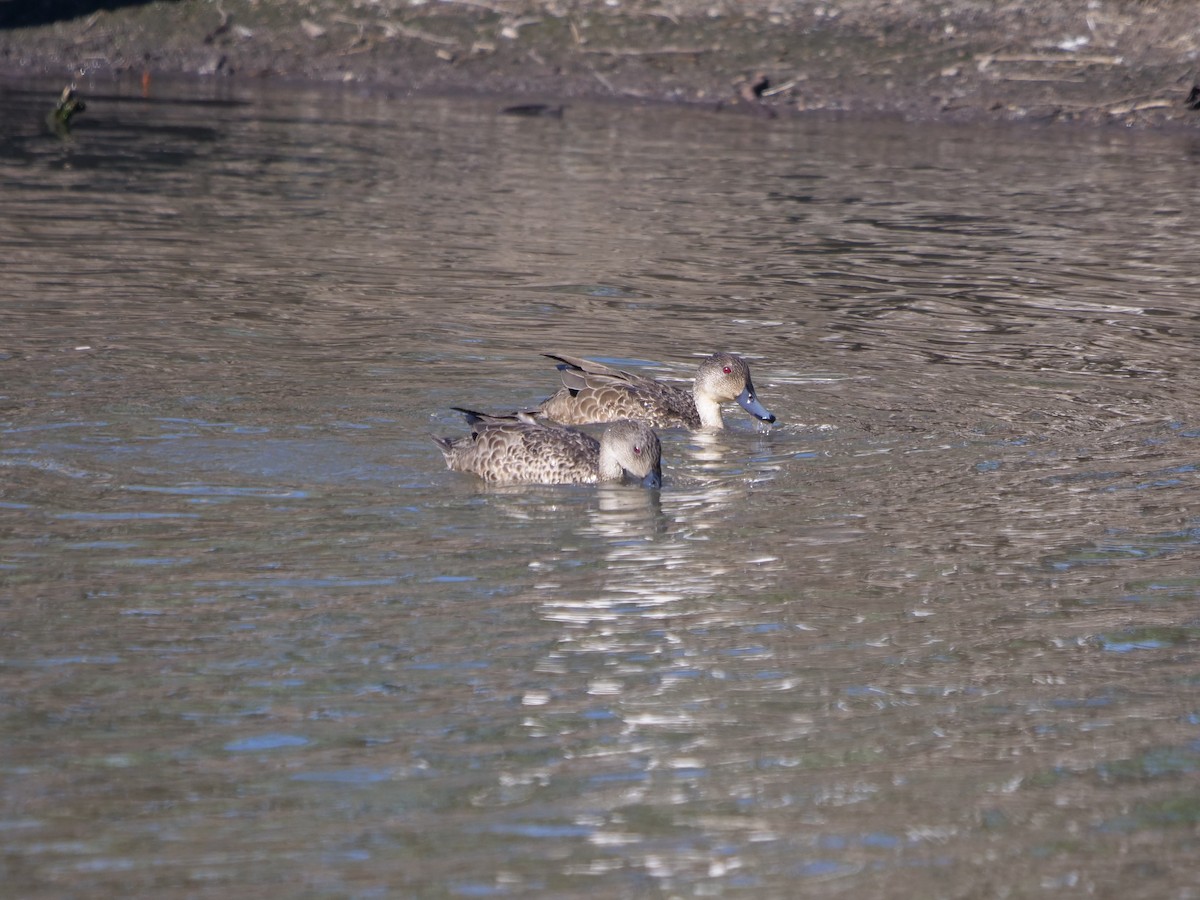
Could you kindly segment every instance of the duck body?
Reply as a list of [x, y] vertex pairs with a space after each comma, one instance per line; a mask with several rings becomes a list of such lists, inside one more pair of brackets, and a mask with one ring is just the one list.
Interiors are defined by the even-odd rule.
[[539, 406], [536, 413], [552, 421], [568, 425], [609, 422], [619, 419], [636, 419], [657, 428], [718, 429], [724, 426], [721, 403], [735, 401], [757, 420], [772, 423], [777, 419], [758, 401], [746, 362], [734, 353], [717, 353], [705, 359], [700, 366], [691, 391], [581, 358], [563, 355], [543, 354], [557, 362], [564, 386]]
[[531, 414], [491, 415], [456, 407], [466, 418], [471, 430], [469, 435], [452, 439], [434, 436], [450, 470], [472, 473], [492, 483], [567, 484], [631, 481], [646, 487], [661, 487], [661, 445], [653, 430], [643, 421], [618, 421], [611, 423], [598, 440], [582, 431], [536, 420]]

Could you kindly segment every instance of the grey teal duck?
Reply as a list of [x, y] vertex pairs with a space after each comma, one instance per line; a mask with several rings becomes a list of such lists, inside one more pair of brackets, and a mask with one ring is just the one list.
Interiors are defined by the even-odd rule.
[[471, 427], [470, 435], [452, 439], [433, 436], [451, 470], [473, 473], [492, 483], [538, 483], [543, 484], [633, 481], [647, 487], [661, 487], [661, 447], [658, 437], [645, 422], [617, 421], [609, 425], [598, 440], [584, 432], [535, 419], [532, 414], [492, 415], [455, 407], [456, 411], [463, 413]]
[[716, 353], [701, 362], [691, 391], [580, 358], [563, 355], [543, 354], [559, 363], [563, 386], [536, 409], [539, 415], [559, 423], [570, 425], [607, 422], [619, 419], [637, 419], [657, 428], [683, 427], [692, 430], [724, 428], [721, 403], [735, 401], [752, 416], [763, 422], [774, 423], [777, 418], [758, 401], [747, 363], [739, 356], [729, 353]]

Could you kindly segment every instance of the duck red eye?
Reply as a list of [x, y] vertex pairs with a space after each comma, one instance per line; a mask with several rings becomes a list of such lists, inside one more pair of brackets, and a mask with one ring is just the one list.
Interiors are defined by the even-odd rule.
[[722, 371], [726, 374], [730, 374], [732, 372], [732, 368], [729, 366], [724, 366]]
[[634, 445], [633, 450], [634, 454], [636, 455], [640, 455], [642, 451], [641, 447], [637, 445]]

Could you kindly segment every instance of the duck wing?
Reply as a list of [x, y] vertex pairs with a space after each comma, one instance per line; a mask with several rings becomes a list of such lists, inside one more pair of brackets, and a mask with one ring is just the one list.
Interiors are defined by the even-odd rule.
[[560, 354], [542, 354], [558, 363], [564, 387], [538, 407], [542, 416], [570, 425], [612, 421], [625, 418], [646, 421], [657, 427], [699, 427], [699, 417], [690, 391], [586, 359]]

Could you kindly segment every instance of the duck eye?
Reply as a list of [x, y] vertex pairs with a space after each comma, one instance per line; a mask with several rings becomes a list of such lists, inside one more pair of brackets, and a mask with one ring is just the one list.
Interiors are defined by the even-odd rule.
[[643, 449], [638, 445], [634, 445], [633, 449], [634, 455], [640, 455]]
[[728, 365], [723, 367], [723, 372], [726, 374], [731, 374], [732, 370], [732, 368]]

